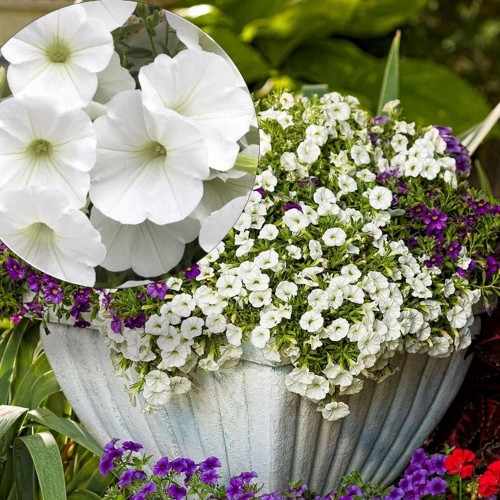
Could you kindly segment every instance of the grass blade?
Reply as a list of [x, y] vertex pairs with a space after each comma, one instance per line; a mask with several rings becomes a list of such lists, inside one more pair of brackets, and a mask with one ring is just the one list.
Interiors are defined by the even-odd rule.
[[493, 197], [493, 192], [489, 178], [481, 164], [477, 159], [474, 164], [475, 169], [477, 173], [481, 189], [486, 196]]
[[0, 478], [4, 477], [4, 471], [8, 463], [11, 462], [11, 446], [21, 427], [28, 409], [14, 406], [0, 406]]
[[377, 115], [381, 115], [384, 105], [391, 101], [399, 98], [399, 58], [400, 36], [401, 36], [400, 31], [397, 31], [392, 43], [389, 53], [385, 68], [383, 80], [377, 110]]
[[52, 434], [48, 432], [44, 432], [33, 435], [16, 438], [14, 442], [14, 468], [18, 500], [32, 500], [37, 497], [33, 479], [36, 473], [43, 500], [66, 500], [66, 491], [63, 467], [58, 446]]
[[463, 145], [468, 149], [471, 156], [492, 129], [500, 118], [500, 102], [491, 112], [484, 121], [474, 126], [459, 137]]

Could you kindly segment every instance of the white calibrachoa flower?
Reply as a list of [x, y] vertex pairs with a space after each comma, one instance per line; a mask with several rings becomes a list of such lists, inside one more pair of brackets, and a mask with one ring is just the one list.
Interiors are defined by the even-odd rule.
[[197, 128], [173, 112], [153, 113], [143, 106], [140, 91], [121, 92], [111, 100], [107, 115], [97, 119], [94, 125], [97, 137], [97, 162], [91, 174], [92, 182], [90, 197], [95, 206], [105, 215], [124, 224], [138, 224], [147, 220], [160, 225], [177, 222], [187, 217], [200, 202], [203, 194], [203, 179], [208, 178], [207, 147], [204, 137]]
[[63, 192], [55, 189], [35, 186], [31, 186], [23, 189], [3, 192], [0, 198], [0, 238], [6, 245], [32, 265], [55, 277], [85, 286], [94, 286], [96, 277], [95, 267], [105, 259], [106, 247], [102, 244], [100, 235], [83, 213], [71, 206]]
[[72, 5], [48, 14], [40, 18], [21, 30], [2, 47], [2, 54], [10, 63], [7, 74], [9, 85], [14, 95], [40, 96], [53, 99], [56, 88], [58, 103], [66, 109], [81, 108], [89, 104], [97, 89], [98, 81], [97, 74], [108, 66], [114, 51], [112, 35], [101, 20], [94, 18], [89, 18], [84, 8], [79, 5]]
[[[314, 401], [325, 419], [336, 420], [349, 416], [349, 407], [337, 398], [362, 391], [365, 378], [381, 381], [398, 369], [398, 352], [419, 353], [441, 358], [471, 344], [472, 307], [485, 289], [482, 273], [469, 268], [474, 258], [481, 265], [483, 248], [491, 248], [500, 231], [500, 218], [491, 212], [478, 219], [473, 239], [457, 239], [456, 221], [473, 212], [469, 191], [455, 170], [455, 159], [448, 155], [439, 130], [400, 121], [399, 114], [390, 110], [387, 121], [375, 124], [354, 99], [333, 93], [320, 97], [291, 99], [286, 93], [268, 97], [270, 109], [264, 110], [260, 125], [262, 143], [261, 170], [242, 216], [224, 243], [200, 262], [200, 275], [169, 290], [172, 295], [162, 307], [152, 306], [153, 318], [141, 332], [120, 343], [103, 327], [120, 360], [129, 359], [144, 377], [144, 370], [164, 369], [172, 378], [186, 376], [196, 367], [213, 371], [237, 364], [248, 342], [269, 361], [292, 364], [284, 382], [287, 390]], [[280, 127], [276, 120], [285, 109], [294, 127]], [[438, 240], [427, 227], [446, 222]], [[420, 213], [431, 213], [430, 223], [425, 224]], [[142, 363], [149, 345], [153, 359]], [[457, 185], [450, 184], [446, 171], [453, 175]]]
[[86, 204], [87, 196], [90, 186], [90, 170], [94, 167], [96, 156], [96, 137], [91, 121], [85, 113], [80, 110], [61, 111], [48, 98], [32, 97], [13, 97], [0, 102], [0, 169], [2, 173], [0, 177], [0, 191], [12, 189], [20, 189], [27, 186], [53, 187], [66, 193], [70, 205], [75, 208], [81, 208]]
[[144, 103], [150, 109], [160, 113], [170, 109], [181, 115], [200, 130], [208, 145], [208, 160], [210, 167], [217, 170], [226, 171], [233, 167], [239, 151], [237, 141], [248, 132], [255, 116], [254, 109], [250, 96], [246, 89], [241, 88], [232, 68], [221, 56], [207, 52], [192, 50], [185, 50], [180, 52], [173, 58], [163, 54], [156, 57], [154, 62], [140, 69], [139, 79], [144, 96]]

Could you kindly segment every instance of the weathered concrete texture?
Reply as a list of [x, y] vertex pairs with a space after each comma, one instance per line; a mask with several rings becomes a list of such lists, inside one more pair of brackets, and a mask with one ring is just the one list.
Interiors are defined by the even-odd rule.
[[[337, 485], [341, 476], [356, 468], [364, 479], [388, 483], [394, 479], [407, 463], [413, 450], [419, 446], [440, 420], [459, 388], [471, 362], [460, 351], [449, 358], [434, 359], [424, 355], [400, 355], [393, 360], [399, 367], [398, 373], [378, 385], [368, 380], [362, 393], [344, 398], [352, 413], [346, 418], [336, 422], [326, 422], [313, 404], [286, 390], [283, 379], [291, 366], [266, 364], [257, 353], [247, 352], [246, 359], [235, 368], [214, 373], [199, 371], [194, 375], [194, 389], [190, 394], [174, 397], [165, 409], [152, 414], [143, 414], [141, 397], [137, 407], [132, 406], [124, 389], [126, 381], [114, 374], [108, 350], [101, 335], [95, 330], [84, 331], [65, 325], [50, 324], [48, 336], [42, 331], [42, 340], [50, 362], [67, 398], [88, 430], [102, 445], [114, 437], [142, 442], [147, 452], [157, 457], [163, 455], [172, 458], [183, 456], [199, 461], [211, 455], [219, 457], [223, 464], [222, 474], [225, 479], [242, 471], [255, 470], [266, 491], [282, 488], [291, 480], [302, 479], [318, 492], [325, 492]], [[479, 317], [473, 328], [479, 329]]]

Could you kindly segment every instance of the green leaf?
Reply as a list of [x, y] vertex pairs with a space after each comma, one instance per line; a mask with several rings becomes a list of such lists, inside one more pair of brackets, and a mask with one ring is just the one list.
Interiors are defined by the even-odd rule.
[[21, 428], [28, 409], [14, 406], [0, 406], [0, 478], [2, 478], [7, 463], [11, 461], [11, 447], [14, 440], [17, 436]]
[[377, 113], [378, 117], [382, 114], [382, 110], [385, 104], [391, 101], [399, 98], [399, 58], [400, 36], [400, 31], [398, 31], [395, 36], [392, 43], [386, 64], [384, 74], [380, 95], [378, 103]]
[[109, 473], [104, 476], [101, 475], [98, 469], [99, 460], [93, 455], [89, 459], [85, 459], [84, 457], [78, 457], [79, 468], [70, 481], [68, 481], [66, 487], [68, 496], [69, 495], [78, 490], [89, 490], [94, 493], [102, 496], [106, 489], [111, 485], [114, 480], [113, 474]]
[[57, 444], [53, 436], [48, 432], [43, 432], [34, 435], [17, 438], [14, 442], [14, 468], [18, 500], [33, 500], [37, 497], [33, 479], [36, 474], [43, 500], [66, 500], [66, 492], [64, 474], [62, 462]]
[[492, 197], [493, 195], [493, 191], [488, 177], [479, 160], [474, 161], [474, 166], [477, 173], [481, 189], [485, 195]]
[[103, 497], [89, 490], [83, 489], [85, 490], [77, 490], [71, 493], [67, 498], [67, 500], [101, 500], [102, 498]]
[[239, 36], [227, 28], [221, 27], [205, 27], [204, 30], [209, 35], [223, 48], [239, 70], [247, 84], [266, 78], [270, 75], [270, 68], [268, 64], [259, 52], [249, 45], [242, 42]]
[[40, 408], [29, 411], [27, 417], [31, 421], [33, 421], [45, 426], [49, 429], [59, 433], [73, 440], [84, 447], [95, 455], [99, 457], [102, 455], [102, 448], [84, 428], [76, 422], [65, 418], [59, 417], [49, 410], [44, 408]]
[[489, 132], [493, 129], [500, 118], [500, 102], [491, 112], [487, 117], [487, 118], [467, 131], [459, 137], [463, 145], [468, 149], [470, 154], [473, 154], [477, 148], [487, 136]]
[[13, 377], [14, 369], [18, 352], [24, 333], [30, 323], [24, 320], [11, 330], [4, 333], [2, 337], [2, 343], [6, 342], [5, 348], [0, 361], [0, 404], [7, 404], [9, 401], [11, 390], [11, 382]]
[[0, 98], [3, 98], [8, 96], [12, 94], [11, 93], [8, 83], [7, 79], [6, 70], [4, 67], [0, 67]]

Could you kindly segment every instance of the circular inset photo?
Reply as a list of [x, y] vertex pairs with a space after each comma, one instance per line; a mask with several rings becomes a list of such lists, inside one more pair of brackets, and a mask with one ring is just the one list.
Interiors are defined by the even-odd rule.
[[215, 42], [194, 25], [172, 13], [147, 4], [118, 0], [99, 0], [69, 6], [42, 17], [18, 32], [0, 49], [6, 72], [4, 97], [0, 103], [0, 238], [11, 250], [34, 267], [54, 277], [79, 285], [112, 288], [158, 280], [190, 266], [215, 247], [233, 227], [253, 189], [259, 153], [259, 138], [254, 104], [244, 81], [234, 64]]

